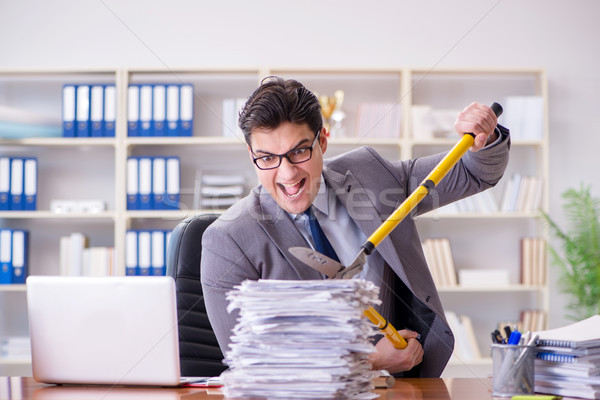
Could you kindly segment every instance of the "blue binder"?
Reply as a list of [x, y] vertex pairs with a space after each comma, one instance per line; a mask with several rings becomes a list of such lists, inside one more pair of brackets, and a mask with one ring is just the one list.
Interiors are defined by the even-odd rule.
[[23, 230], [14, 230], [12, 233], [12, 268], [13, 272], [12, 279], [12, 284], [25, 284], [26, 278], [28, 274], [28, 232]]
[[178, 157], [168, 157], [166, 160], [166, 186], [167, 198], [165, 202], [165, 209], [180, 209], [180, 161]]
[[166, 85], [153, 85], [153, 107], [152, 128], [152, 132], [154, 136], [165, 136], [166, 132]]
[[151, 210], [152, 208], [152, 158], [148, 157], [139, 157], [138, 176], [139, 186], [138, 184], [139, 200], [140, 210]]
[[151, 232], [149, 231], [143, 230], [138, 232], [138, 274], [143, 276], [147, 276], [151, 274], [151, 259], [152, 255], [151, 236]]
[[76, 129], [75, 125], [76, 121], [76, 86], [71, 84], [63, 85], [62, 102], [62, 109], [63, 137], [76, 137]]
[[193, 136], [193, 126], [194, 104], [194, 99], [193, 86], [190, 84], [185, 84], [180, 86], [180, 136]]
[[140, 208], [139, 201], [139, 159], [135, 157], [129, 157], [127, 160], [126, 192], [127, 198], [127, 210], [137, 210]]
[[104, 86], [100, 85], [92, 85], [90, 91], [90, 123], [91, 125], [90, 136], [95, 137], [100, 137], [104, 136], [103, 132], [104, 122], [103, 124], [104, 112]]
[[167, 91], [166, 98], [167, 96], [166, 105], [167, 109], [166, 113], [166, 117], [167, 123], [166, 132], [167, 136], [180, 136], [180, 96], [180, 92], [179, 85], [172, 84], [167, 86], [166, 93]]
[[90, 137], [90, 86], [86, 85], [77, 85], [76, 104], [76, 137]]
[[103, 132], [104, 137], [115, 137], [115, 133], [116, 113], [117, 110], [116, 105], [116, 90], [115, 85], [105, 85], [104, 90], [104, 101]]
[[140, 108], [139, 99], [139, 85], [131, 85], [128, 87], [127, 108], [128, 132], [128, 136], [134, 137], [139, 135], [139, 106]]
[[24, 204], [23, 209], [28, 211], [32, 211], [36, 210], [37, 198], [37, 158], [24, 158], [24, 181], [23, 185], [24, 199]]
[[10, 210], [23, 210], [24, 203], [23, 198], [24, 164], [23, 159], [19, 158], [11, 158], [11, 167], [10, 190]]
[[10, 175], [11, 177], [10, 168], [11, 162], [9, 157], [0, 157], [0, 211], [9, 210], [11, 201], [10, 196]]
[[139, 136], [152, 136], [152, 126], [153, 90], [151, 85], [140, 85], [140, 93], [139, 126], [139, 131], [138, 129]]
[[138, 275], [138, 232], [135, 230], [127, 230], [125, 237], [125, 274], [128, 276], [133, 276]]
[[154, 157], [152, 160], [152, 183], [153, 209], [161, 210], [166, 209], [165, 203], [167, 199], [166, 198], [166, 159], [162, 157]]
[[155, 230], [151, 232], [151, 246], [152, 250], [151, 269], [151, 274], [155, 276], [162, 276], [166, 274], [166, 260], [165, 256], [166, 252], [165, 243], [165, 236], [166, 232], [161, 230]]
[[11, 284], [13, 279], [12, 262], [12, 231], [9, 229], [1, 229], [0, 232], [0, 284]]

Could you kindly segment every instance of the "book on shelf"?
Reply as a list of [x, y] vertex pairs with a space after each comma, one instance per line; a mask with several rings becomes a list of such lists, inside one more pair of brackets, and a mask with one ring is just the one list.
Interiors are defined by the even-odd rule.
[[542, 206], [543, 184], [541, 177], [529, 176], [522, 176], [521, 174], [515, 173], [507, 183], [505, 187], [500, 208], [504, 212], [535, 212]]
[[487, 190], [471, 196], [446, 205], [438, 209], [437, 208], [437, 213], [445, 215], [463, 213], [494, 213], [499, 211], [499, 207], [495, 197], [492, 191]]
[[448, 238], [427, 238], [422, 243], [423, 251], [433, 279], [437, 286], [443, 287], [456, 286], [457, 284], [457, 279], [450, 242]]
[[176, 84], [154, 83], [152, 84], [132, 84], [128, 86], [127, 105], [128, 136], [158, 137], [163, 136], [191, 136], [193, 132], [194, 96], [193, 84]]
[[160, 276], [166, 274], [166, 257], [171, 231], [163, 230], [127, 230], [125, 238], [125, 274], [128, 276]]
[[180, 204], [180, 161], [178, 157], [157, 157], [149, 156], [147, 157], [128, 157], [127, 162], [126, 193], [128, 210], [160, 210], [179, 209]]
[[38, 173], [37, 162], [37, 158], [33, 157], [3, 157], [0, 157], [0, 211], [34, 211], [37, 207], [37, 177]]
[[115, 260], [114, 248], [107, 246], [89, 246], [89, 238], [81, 232], [74, 232], [67, 236], [61, 236], [59, 244], [59, 275], [64, 276], [108, 276], [115, 275], [116, 271], [114, 270]]
[[64, 84], [62, 91], [62, 137], [115, 137], [115, 124], [117, 108], [116, 93], [116, 88], [114, 84]]
[[29, 272], [29, 263], [28, 259], [29, 249], [29, 235], [28, 231], [16, 229], [0, 229], [0, 284], [24, 284]]
[[525, 285], [544, 285], [546, 281], [546, 240], [540, 237], [522, 238], [521, 241], [521, 283]]
[[600, 399], [600, 315], [595, 315], [588, 318], [563, 327], [535, 332], [539, 337], [537, 342], [538, 348], [535, 363], [535, 391], [572, 397], [579, 397], [589, 399]]
[[460, 315], [452, 311], [445, 311], [446, 318], [455, 338], [455, 346], [452, 357], [461, 361], [473, 361], [481, 358], [481, 354], [478, 346], [470, 317], [464, 315]]

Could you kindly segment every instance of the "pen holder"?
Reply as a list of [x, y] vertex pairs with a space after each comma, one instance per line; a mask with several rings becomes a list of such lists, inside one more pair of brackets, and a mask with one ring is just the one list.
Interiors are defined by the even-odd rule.
[[531, 394], [534, 392], [534, 369], [535, 345], [514, 345], [492, 344], [492, 357], [493, 365], [492, 388], [492, 395], [499, 397], [510, 397], [514, 395]]

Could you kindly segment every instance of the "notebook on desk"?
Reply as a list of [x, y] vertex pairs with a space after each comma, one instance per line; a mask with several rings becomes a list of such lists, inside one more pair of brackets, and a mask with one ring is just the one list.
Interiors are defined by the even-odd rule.
[[78, 384], [176, 386], [180, 385], [179, 352], [175, 288], [174, 279], [167, 277], [84, 277], [30, 276], [27, 280], [27, 299], [31, 340], [33, 376], [38, 382], [60, 384]]

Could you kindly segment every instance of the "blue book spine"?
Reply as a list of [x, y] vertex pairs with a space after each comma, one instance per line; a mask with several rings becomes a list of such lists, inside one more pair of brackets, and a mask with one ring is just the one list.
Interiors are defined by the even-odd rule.
[[11, 174], [10, 170], [11, 162], [9, 157], [0, 157], [0, 211], [10, 210], [10, 178]]
[[166, 136], [166, 85], [153, 85], [153, 108], [152, 127], [152, 131], [154, 136]]
[[193, 136], [194, 97], [193, 86], [190, 84], [185, 84], [180, 87], [180, 136]]
[[179, 85], [168, 85], [166, 91], [166, 109], [166, 125], [167, 123], [166, 132], [167, 136], [180, 136], [180, 90]]
[[151, 260], [152, 256], [151, 235], [151, 231], [138, 231], [138, 271], [139, 275], [146, 276], [151, 275]]
[[100, 137], [104, 136], [103, 127], [104, 129], [104, 124], [103, 120], [104, 116], [104, 85], [92, 85], [90, 91], [90, 119], [91, 123], [90, 136], [93, 137]]
[[155, 276], [164, 276], [166, 273], [166, 260], [165, 256], [166, 252], [165, 243], [165, 238], [166, 232], [161, 230], [155, 230], [151, 232], [152, 238], [151, 242], [152, 256], [151, 263], [152, 267], [151, 274]]
[[140, 88], [140, 99], [139, 122], [140, 127], [139, 130], [139, 136], [153, 136], [152, 127], [152, 123], [153, 93], [153, 89], [151, 85], [142, 85]]
[[23, 209], [24, 205], [23, 196], [24, 172], [24, 163], [22, 158], [11, 158], [11, 167], [10, 190], [11, 191], [10, 198], [10, 209], [18, 211]]
[[104, 88], [104, 100], [103, 133], [105, 137], [115, 137], [115, 133], [116, 111], [117, 113], [116, 104], [116, 90], [115, 85], [106, 85]]
[[12, 231], [8, 229], [1, 229], [0, 232], [0, 284], [11, 284], [13, 279], [12, 260]]
[[138, 232], [135, 230], [127, 230], [125, 238], [125, 272], [126, 276], [133, 276], [138, 275]]
[[136, 157], [129, 157], [127, 161], [127, 180], [126, 185], [127, 207], [128, 210], [137, 210], [140, 208], [139, 193], [139, 159]]
[[168, 157], [166, 160], [166, 193], [167, 197], [164, 203], [166, 209], [180, 209], [180, 161], [178, 157]]
[[139, 157], [139, 187], [138, 189], [140, 202], [139, 200], [140, 210], [149, 210], [153, 209], [152, 202], [152, 158], [148, 157]]
[[14, 230], [12, 242], [13, 243], [12, 262], [13, 271], [12, 284], [25, 284], [26, 278], [28, 274], [28, 232], [21, 230]]
[[90, 94], [91, 90], [89, 85], [77, 85], [77, 95], [76, 122], [77, 120], [76, 129], [76, 137], [90, 137]]
[[140, 93], [139, 95], [140, 89], [139, 85], [131, 85], [128, 87], [127, 106], [128, 134], [128, 136], [134, 137], [139, 135], [139, 125]]
[[76, 86], [74, 85], [68, 84], [63, 86], [62, 101], [62, 113], [63, 133], [63, 137], [76, 137], [76, 126], [75, 128], [76, 120]]
[[37, 177], [38, 171], [36, 158], [25, 158], [24, 161], [24, 210], [28, 211], [32, 211], [36, 210], [37, 206]]
[[153, 209], [160, 210], [167, 209], [165, 204], [166, 200], [166, 159], [163, 157], [154, 157], [152, 160], [152, 183]]

